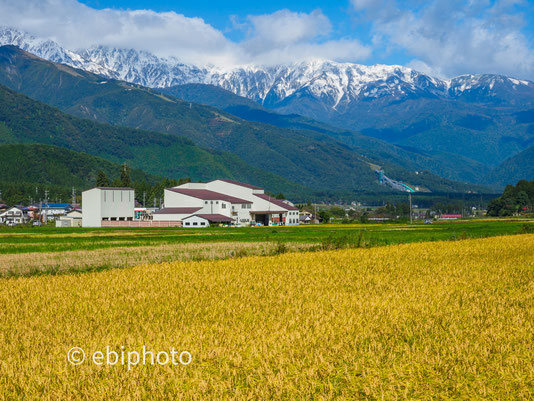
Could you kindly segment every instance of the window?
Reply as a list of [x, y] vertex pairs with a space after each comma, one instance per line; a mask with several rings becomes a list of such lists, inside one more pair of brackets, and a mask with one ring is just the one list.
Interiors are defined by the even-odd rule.
[[205, 226], [205, 222], [201, 222], [200, 224], [201, 226]]
[[193, 222], [193, 226], [197, 226], [198, 224], [198, 222]]
[[225, 209], [226, 209], [226, 203], [221, 203], [221, 207]]
[[217, 201], [214, 203], [218, 204], [220, 202]]
[[205, 204], [208, 204], [208, 201], [205, 201]]
[[213, 203], [213, 201], [209, 201], [211, 202], [212, 205]]
[[185, 222], [185, 226], [189, 226], [190, 224], [190, 222]]

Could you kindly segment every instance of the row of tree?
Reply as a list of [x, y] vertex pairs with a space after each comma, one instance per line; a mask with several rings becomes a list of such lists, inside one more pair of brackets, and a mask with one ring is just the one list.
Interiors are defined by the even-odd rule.
[[487, 216], [509, 216], [532, 213], [534, 202], [534, 181], [520, 180], [515, 186], [511, 185], [506, 186], [505, 190], [501, 196], [491, 201], [488, 206]]
[[135, 197], [137, 201], [147, 207], [154, 206], [161, 206], [165, 188], [173, 187], [187, 182], [191, 182], [191, 178], [171, 179], [166, 178], [156, 183], [150, 183], [146, 181], [132, 181], [130, 175], [131, 171], [129, 166], [126, 163], [121, 166], [120, 176], [111, 181], [109, 179], [103, 171], [98, 171], [97, 175], [96, 184], [97, 187], [132, 187], [135, 191]]
[[[85, 185], [76, 186], [75, 191], [76, 202], [81, 203], [80, 190], [88, 189], [94, 186], [101, 187], [132, 187], [135, 191], [135, 197], [138, 202], [148, 207], [156, 205], [160, 206], [162, 202], [164, 193], [164, 189], [183, 184], [192, 181], [188, 178], [176, 179], [165, 178], [158, 181], [154, 176], [154, 180], [144, 179], [143, 175], [133, 174], [137, 179], [132, 179], [131, 170], [128, 165], [124, 164], [120, 168], [120, 173], [115, 179], [110, 179], [104, 171], [100, 170], [90, 177]], [[16, 182], [0, 182], [0, 204], [3, 203], [10, 205], [28, 205], [46, 201], [53, 202], [65, 202], [70, 203], [72, 200], [72, 187], [48, 184]]]

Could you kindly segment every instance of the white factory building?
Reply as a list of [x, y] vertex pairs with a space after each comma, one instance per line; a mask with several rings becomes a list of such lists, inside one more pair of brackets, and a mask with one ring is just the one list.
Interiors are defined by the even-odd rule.
[[134, 212], [135, 200], [134, 189], [130, 188], [104, 187], [98, 187], [82, 192], [82, 204], [83, 208], [82, 219], [82, 227], [99, 227], [115, 224], [111, 222], [119, 222], [132, 221], [134, 217]]
[[219, 179], [206, 183], [186, 183], [176, 187], [165, 189], [164, 194], [164, 207], [153, 214], [153, 221], [168, 222], [182, 221], [182, 227], [206, 227], [212, 224], [227, 224], [237, 226], [264, 225], [299, 225], [299, 211], [294, 205], [287, 201], [279, 200], [265, 194], [263, 188], [231, 180]]

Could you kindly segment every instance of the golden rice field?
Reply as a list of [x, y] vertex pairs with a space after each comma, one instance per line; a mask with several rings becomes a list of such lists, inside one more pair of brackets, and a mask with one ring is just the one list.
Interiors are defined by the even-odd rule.
[[[0, 279], [0, 399], [99, 400], [330, 400], [462, 399], [523, 400], [534, 399], [534, 234], [461, 241], [420, 243], [362, 249], [286, 254], [269, 257], [246, 257], [219, 261], [179, 262], [146, 265], [86, 274]], [[87, 360], [76, 367], [67, 361], [67, 351], [74, 346], [83, 348], [87, 356], [108, 346], [113, 350], [168, 350], [172, 347], [189, 351], [193, 358], [189, 365], [99, 366]]]
[[[258, 255], [269, 255], [277, 252], [277, 243], [263, 241], [265, 242], [220, 242], [182, 243], [146, 246], [139, 246], [108, 248], [89, 250], [83, 250], [51, 252], [0, 254], [0, 278], [11, 275], [27, 275], [41, 273], [64, 273], [81, 272], [93, 269], [121, 268], [135, 266], [140, 264], [171, 261], [212, 260], [226, 259], [237, 256]], [[294, 252], [308, 250], [316, 244], [296, 243], [284, 244], [285, 250]]]

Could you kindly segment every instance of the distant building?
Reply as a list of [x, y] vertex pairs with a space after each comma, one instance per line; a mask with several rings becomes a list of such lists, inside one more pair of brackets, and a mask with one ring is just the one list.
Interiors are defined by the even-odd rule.
[[16, 207], [11, 207], [0, 214], [0, 223], [10, 225], [16, 225], [25, 223], [28, 220], [22, 208]]
[[441, 220], [451, 220], [458, 219], [464, 217], [460, 214], [441, 214], [439, 218]]
[[67, 203], [44, 203], [40, 206], [41, 214], [45, 215], [49, 218], [53, 218], [64, 215], [72, 209], [71, 205]]
[[82, 227], [101, 227], [107, 225], [108, 222], [131, 221], [134, 219], [134, 204], [135, 206], [134, 191], [132, 188], [113, 187], [98, 187], [82, 192], [82, 205], [83, 209], [82, 218]]
[[74, 210], [72, 210], [65, 215], [60, 217], [56, 219], [56, 227], [81, 227], [82, 225], [82, 210], [78, 209]]

